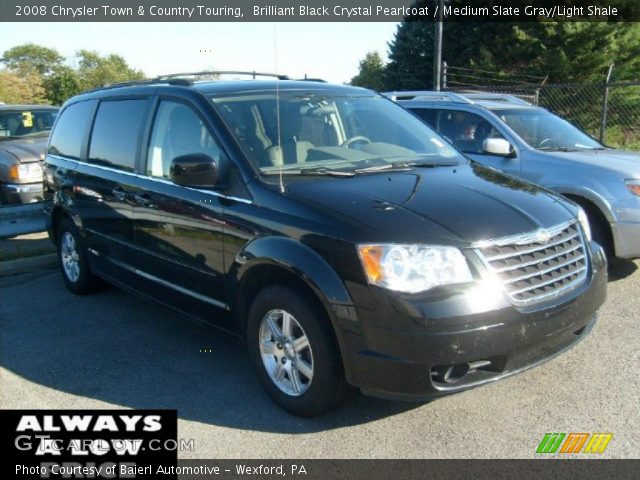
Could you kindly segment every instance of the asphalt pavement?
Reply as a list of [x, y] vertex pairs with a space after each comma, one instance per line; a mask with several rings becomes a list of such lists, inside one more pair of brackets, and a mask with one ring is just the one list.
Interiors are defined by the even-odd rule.
[[424, 404], [400, 403], [359, 396], [339, 410], [316, 419], [301, 419], [288, 415], [271, 402], [257, 381], [242, 344], [233, 337], [197, 323], [187, 317], [112, 287], [91, 296], [75, 296], [66, 290], [57, 271], [4, 278], [0, 285], [0, 408], [178, 408], [180, 438], [193, 441], [194, 450], [179, 452], [182, 458], [531, 458], [546, 432], [613, 432], [613, 438], [601, 458], [640, 458], [640, 261], [621, 264], [609, 286], [609, 297], [590, 336], [568, 352], [536, 368], [503, 381]]

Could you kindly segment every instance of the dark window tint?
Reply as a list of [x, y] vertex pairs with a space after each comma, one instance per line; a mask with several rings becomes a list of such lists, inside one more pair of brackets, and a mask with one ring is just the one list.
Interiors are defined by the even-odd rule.
[[83, 138], [90, 121], [90, 116], [93, 106], [93, 101], [85, 101], [69, 105], [61, 114], [61, 116], [52, 134], [49, 151], [50, 154], [63, 156], [79, 160], [81, 151]]
[[169, 101], [164, 101], [160, 103], [155, 120], [148, 153], [147, 174], [152, 176], [169, 178], [171, 162], [176, 157], [189, 154], [202, 153], [208, 155], [217, 162], [220, 168], [220, 149], [197, 114], [187, 106], [180, 103]]
[[437, 129], [437, 120], [438, 110], [431, 110], [419, 108], [420, 109], [411, 109], [412, 113], [416, 114], [420, 119], [424, 121], [430, 126], [435, 129]]
[[106, 101], [101, 102], [97, 112], [91, 137], [91, 142], [89, 152], [89, 162], [130, 171], [134, 171], [138, 143], [145, 118], [147, 99], [140, 100], [128, 100]]
[[483, 153], [483, 143], [486, 138], [504, 138], [489, 122], [482, 117], [471, 112], [452, 110], [440, 110], [437, 119], [437, 132], [452, 142], [457, 149], [465, 153], [479, 154]]

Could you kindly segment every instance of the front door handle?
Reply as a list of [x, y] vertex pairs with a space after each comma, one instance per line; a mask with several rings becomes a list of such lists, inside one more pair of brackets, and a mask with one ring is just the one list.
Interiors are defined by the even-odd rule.
[[134, 193], [134, 201], [138, 204], [144, 206], [150, 206], [151, 204], [151, 199], [149, 195], [145, 193], [141, 194], [136, 193], [135, 195]]
[[112, 193], [118, 200], [123, 201], [125, 200], [127, 196], [127, 192], [120, 186], [116, 186], [112, 191]]

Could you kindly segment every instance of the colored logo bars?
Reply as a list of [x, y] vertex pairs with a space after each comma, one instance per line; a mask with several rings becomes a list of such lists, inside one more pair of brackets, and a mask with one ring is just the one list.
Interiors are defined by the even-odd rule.
[[553, 454], [557, 453], [576, 454], [581, 453], [600, 454], [604, 452], [613, 435], [612, 433], [546, 433], [544, 437], [537, 448], [536, 453], [541, 454]]

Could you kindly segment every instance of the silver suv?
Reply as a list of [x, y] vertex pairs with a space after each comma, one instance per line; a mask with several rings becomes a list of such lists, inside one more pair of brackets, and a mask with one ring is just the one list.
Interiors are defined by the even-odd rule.
[[640, 257], [640, 153], [623, 151], [606, 147], [568, 122], [544, 109], [512, 96], [500, 94], [458, 94], [447, 92], [414, 91], [410, 92], [390, 92], [385, 95], [414, 113], [469, 157], [478, 162], [541, 185], [566, 196], [582, 206], [588, 214], [594, 238], [602, 245], [609, 256], [630, 259]]

